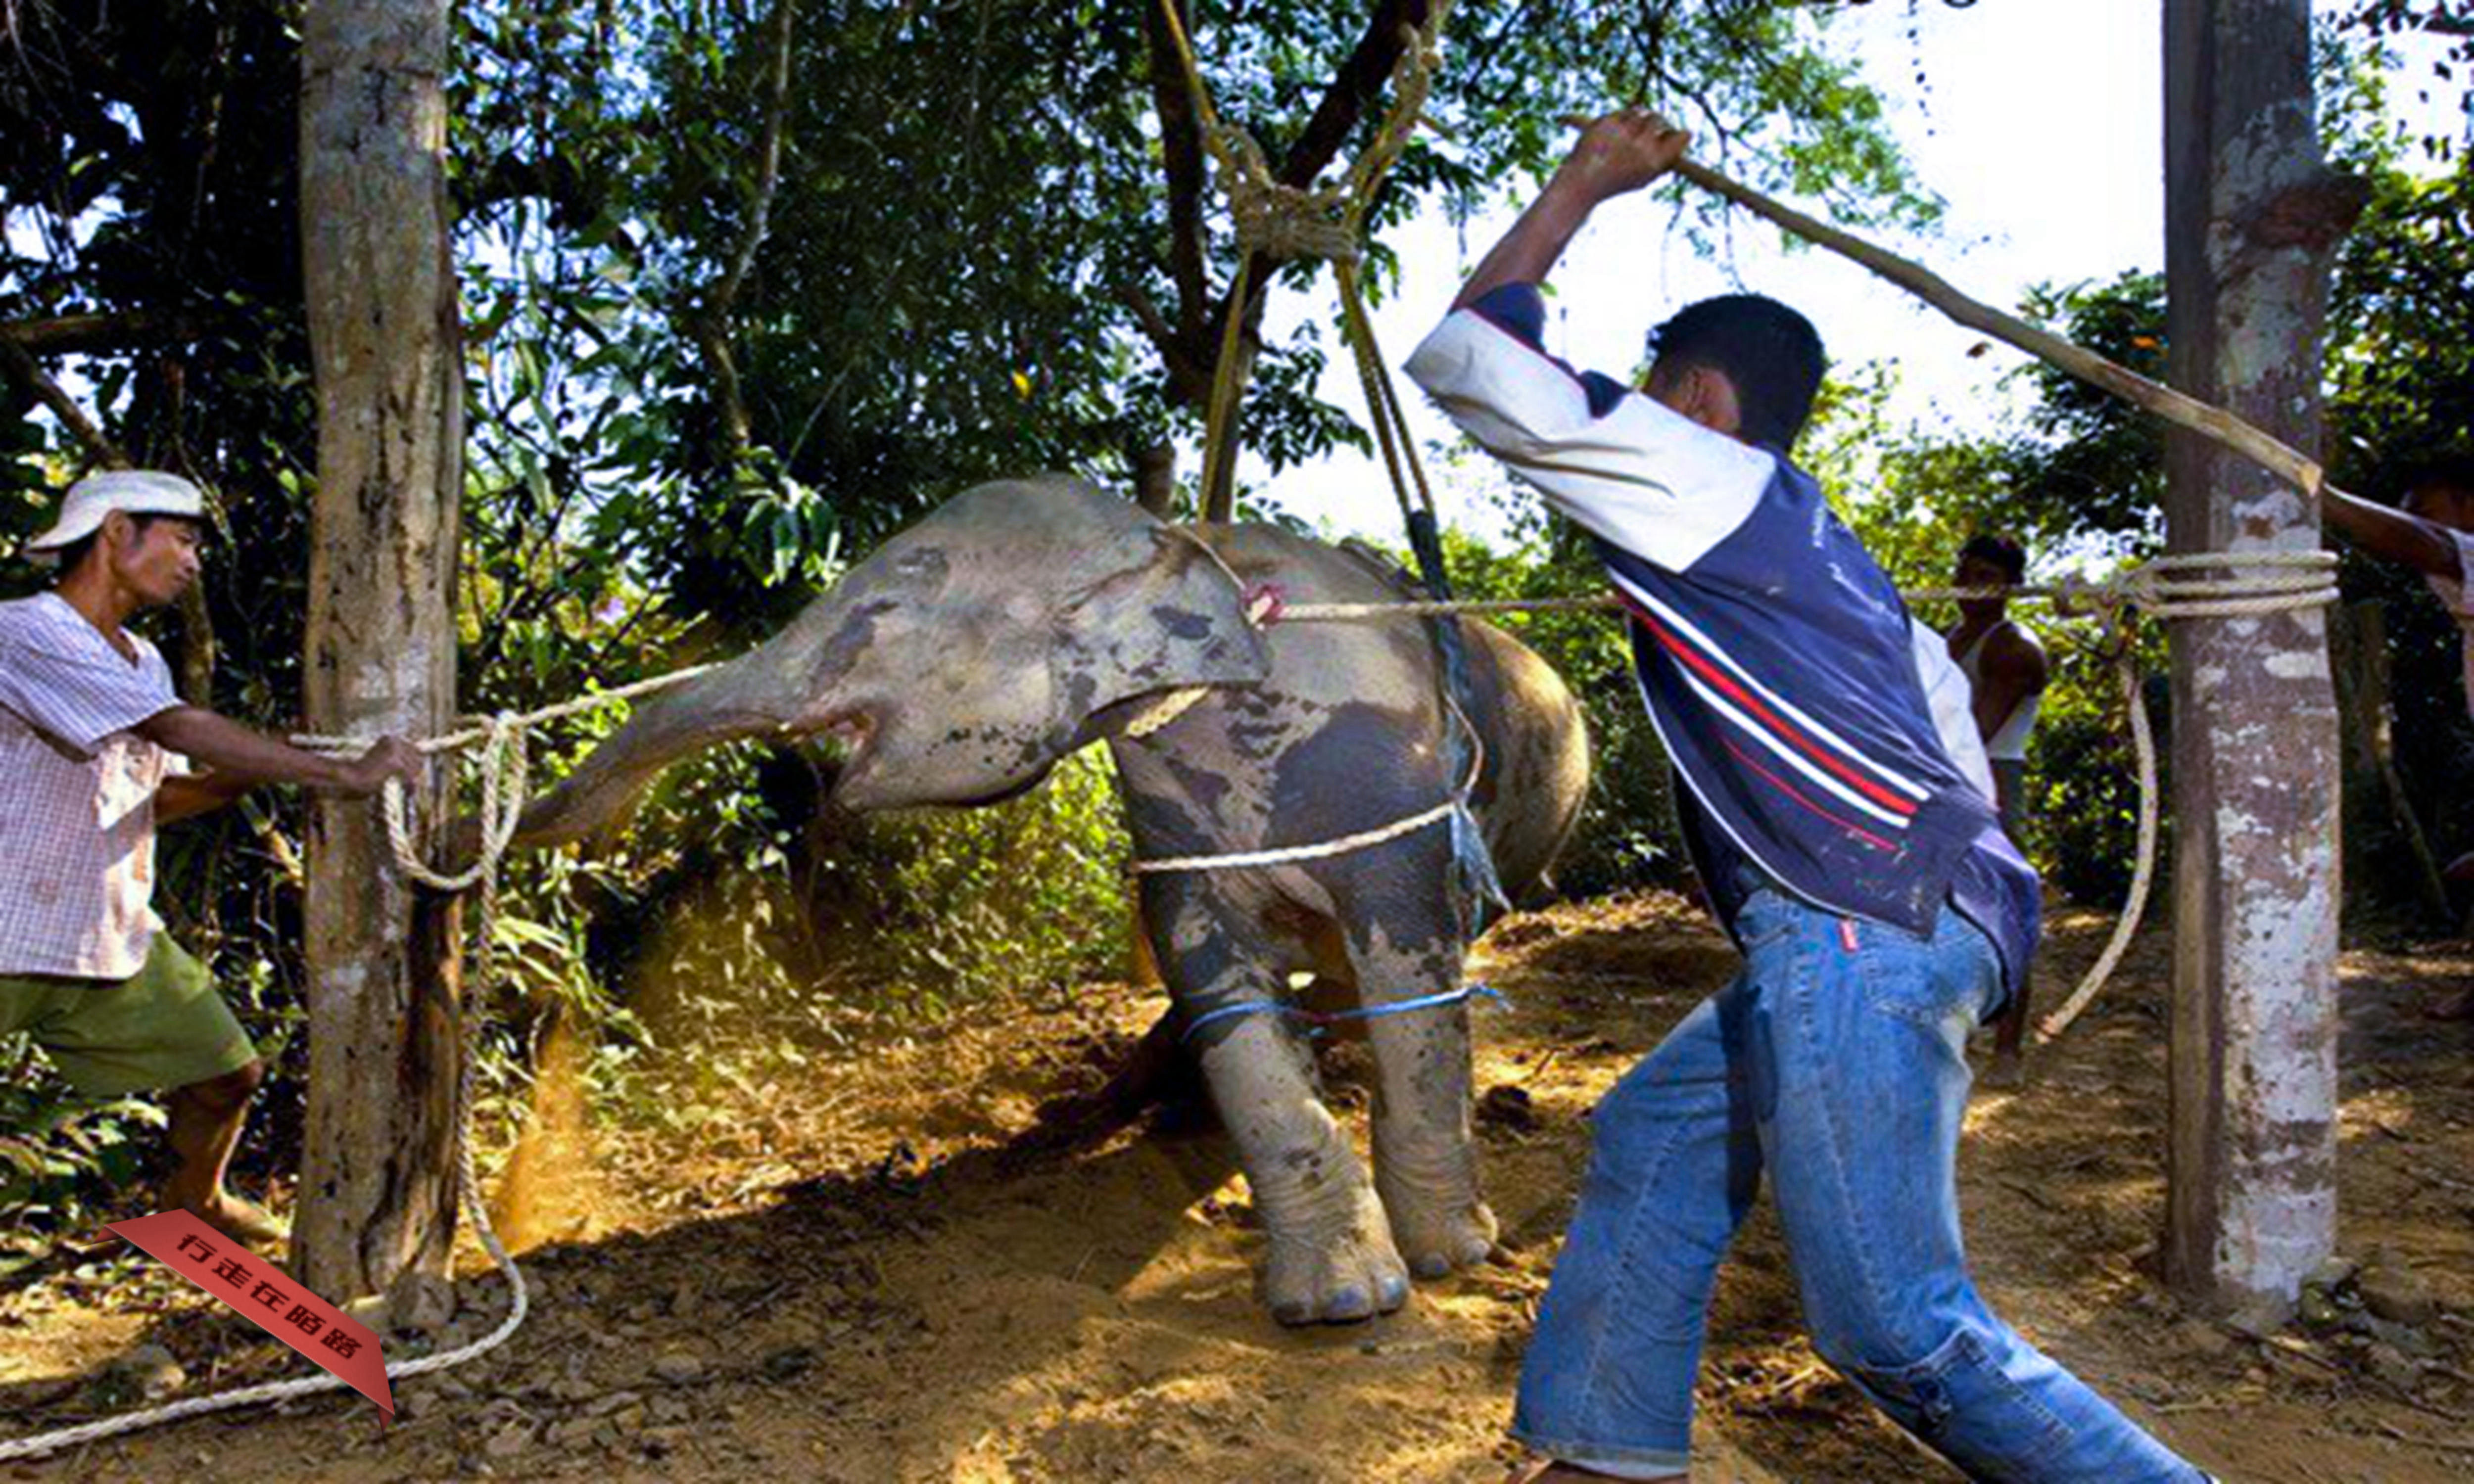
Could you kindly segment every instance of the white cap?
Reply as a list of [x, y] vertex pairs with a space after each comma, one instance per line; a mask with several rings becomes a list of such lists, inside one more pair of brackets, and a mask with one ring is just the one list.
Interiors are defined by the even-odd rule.
[[109, 470], [89, 475], [74, 484], [67, 492], [59, 517], [54, 526], [26, 542], [26, 552], [42, 560], [98, 531], [108, 515], [116, 511], [133, 515], [160, 515], [203, 520], [206, 516], [204, 495], [197, 486], [176, 473], [147, 470]]

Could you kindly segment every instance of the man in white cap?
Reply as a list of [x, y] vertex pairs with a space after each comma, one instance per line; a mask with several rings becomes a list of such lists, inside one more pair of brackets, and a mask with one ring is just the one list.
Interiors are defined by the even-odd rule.
[[139, 610], [172, 604], [199, 573], [205, 512], [200, 490], [178, 474], [117, 470], [89, 476], [71, 488], [57, 524], [27, 543], [30, 554], [60, 567], [53, 589], [0, 606], [0, 1035], [27, 1032], [81, 1094], [102, 1098], [167, 1088], [172, 1171], [162, 1204], [185, 1209], [241, 1240], [280, 1240], [281, 1225], [224, 1188], [225, 1170], [264, 1067], [202, 966], [174, 944], [151, 907], [156, 826], [226, 805], [255, 783], [283, 781], [348, 798], [372, 794], [389, 778], [418, 779], [422, 759], [406, 742], [387, 737], [350, 762], [302, 751], [179, 698], [157, 648], [123, 626]]

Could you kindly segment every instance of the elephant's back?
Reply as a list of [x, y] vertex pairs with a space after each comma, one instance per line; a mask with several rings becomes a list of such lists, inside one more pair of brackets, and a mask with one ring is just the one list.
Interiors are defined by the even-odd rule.
[[[1589, 782], [1589, 736], [1580, 703], [1559, 673], [1532, 649], [1493, 624], [1468, 619], [1471, 721], [1487, 750], [1474, 800], [1506, 889], [1516, 896], [1540, 882], [1576, 821]], [[1432, 647], [1426, 625], [1406, 619], [1275, 623], [1270, 634], [1271, 682], [1288, 691], [1319, 694], [1330, 701], [1372, 701], [1411, 717], [1419, 739], [1434, 739], [1441, 723]], [[1272, 525], [1249, 523], [1190, 527], [1247, 585], [1275, 584], [1288, 604], [1408, 602], [1423, 597], [1408, 576], [1374, 552], [1346, 549]]]
[[[1272, 664], [1271, 683], [1286, 691], [1334, 703], [1355, 700], [1419, 714], [1430, 727], [1435, 713], [1429, 643], [1423, 626], [1406, 619], [1273, 623], [1266, 642]], [[1418, 596], [1374, 559], [1262, 522], [1188, 527], [1249, 586], [1273, 586], [1287, 605], [1405, 603]]]

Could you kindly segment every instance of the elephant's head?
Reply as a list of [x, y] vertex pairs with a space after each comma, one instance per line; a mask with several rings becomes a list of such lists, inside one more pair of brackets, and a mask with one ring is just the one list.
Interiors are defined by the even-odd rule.
[[995, 802], [1036, 784], [1060, 758], [1138, 708], [1125, 704], [1168, 688], [1261, 681], [1267, 662], [1235, 576], [1199, 540], [1079, 479], [1051, 477], [977, 486], [883, 546], [776, 636], [746, 656], [654, 697], [523, 818], [520, 839], [545, 845], [584, 837], [621, 818], [639, 793], [671, 763], [718, 741], [761, 735], [839, 735], [849, 747], [833, 798], [853, 810]]

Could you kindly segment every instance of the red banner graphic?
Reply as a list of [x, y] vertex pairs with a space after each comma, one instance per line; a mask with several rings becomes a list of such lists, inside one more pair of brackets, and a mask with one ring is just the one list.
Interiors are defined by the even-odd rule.
[[391, 1424], [395, 1413], [379, 1339], [373, 1331], [191, 1212], [178, 1209], [109, 1225], [108, 1229], [176, 1270], [214, 1297], [373, 1400]]

